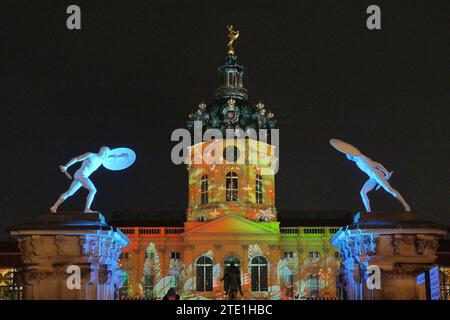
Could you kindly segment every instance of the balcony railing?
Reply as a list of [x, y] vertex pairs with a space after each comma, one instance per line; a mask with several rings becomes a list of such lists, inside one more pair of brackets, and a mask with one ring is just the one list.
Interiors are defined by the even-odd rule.
[[180, 237], [184, 231], [184, 227], [121, 227], [120, 230], [126, 235], [130, 237], [152, 237], [156, 238], [161, 237]]
[[280, 233], [288, 237], [324, 237], [322, 236], [330, 237], [340, 229], [337, 227], [280, 227]]
[[[183, 227], [123, 227], [119, 229], [126, 235], [130, 237], [149, 237], [147, 238], [169, 237], [174, 238], [181, 237], [181, 234], [185, 232]], [[288, 237], [330, 237], [340, 229], [339, 227], [280, 227], [280, 233]]]

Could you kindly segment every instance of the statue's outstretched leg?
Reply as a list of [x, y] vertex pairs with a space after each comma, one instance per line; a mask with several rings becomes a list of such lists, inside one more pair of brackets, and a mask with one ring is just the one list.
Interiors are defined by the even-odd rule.
[[394, 197], [400, 202], [401, 202], [404, 207], [406, 212], [410, 212], [411, 210], [410, 206], [408, 204], [397, 190], [396, 193], [397, 191], [397, 195]]
[[52, 213], [56, 213], [58, 208], [62, 202], [63, 202], [68, 198], [73, 195], [76, 191], [78, 191], [82, 184], [80, 181], [76, 180], [74, 180], [67, 191], [62, 194], [50, 209], [50, 210]]
[[397, 190], [394, 189], [384, 177], [379, 177], [379, 181], [377, 181], [383, 188], [400, 202], [404, 207], [406, 212], [410, 212], [411, 210], [410, 206], [408, 204]]
[[370, 203], [367, 193], [371, 191], [377, 184], [377, 183], [374, 179], [370, 179], [366, 181], [366, 182], [363, 186], [360, 192], [361, 197], [367, 212], [371, 212]]
[[92, 182], [89, 178], [84, 178], [80, 180], [84, 188], [88, 190], [89, 192], [87, 198], [84, 212], [87, 213], [91, 213], [95, 212], [90, 209], [90, 207], [96, 194], [97, 190]]

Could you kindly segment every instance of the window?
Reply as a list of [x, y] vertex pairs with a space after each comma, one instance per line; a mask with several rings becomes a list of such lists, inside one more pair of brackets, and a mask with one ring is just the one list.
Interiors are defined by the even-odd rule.
[[294, 253], [291, 251], [288, 251], [284, 252], [284, 259], [294, 258], [292, 257], [294, 257]]
[[287, 274], [283, 275], [285, 285], [293, 285], [293, 275], [291, 274]]
[[146, 298], [153, 299], [154, 297], [154, 279], [153, 275], [145, 275], [144, 278], [144, 294]]
[[196, 287], [197, 291], [201, 292], [208, 291], [212, 291], [213, 287], [212, 261], [211, 259], [205, 256], [201, 256], [197, 261], [196, 266]]
[[263, 180], [261, 175], [257, 173], [256, 178], [256, 203], [261, 204], [263, 203]]
[[293, 275], [289, 273], [290, 274], [283, 274], [284, 286], [285, 290], [285, 294], [286, 296], [291, 298], [292, 300], [294, 297], [294, 290], [293, 286], [294, 284]]
[[170, 257], [170, 259], [179, 260], [180, 260], [180, 252], [171, 252]]
[[203, 175], [201, 178], [201, 204], [207, 204], [208, 202], [208, 177], [207, 175]]
[[319, 294], [319, 283], [318, 274], [310, 274], [309, 277], [307, 286], [309, 290], [309, 295], [312, 297], [317, 297]]
[[319, 259], [320, 257], [319, 252], [317, 251], [310, 251], [309, 254], [309, 258], [314, 259]]
[[126, 252], [122, 252], [119, 257], [119, 259], [121, 259], [125, 260], [130, 258], [130, 253]]
[[252, 259], [251, 264], [251, 290], [255, 292], [264, 292], [268, 290], [268, 271], [267, 260], [261, 256], [257, 256]]
[[171, 278], [171, 287], [175, 288], [177, 292], [180, 288], [179, 284], [179, 276], [177, 275], [172, 275]]
[[128, 273], [124, 272], [122, 274], [123, 285], [119, 290], [119, 298], [126, 297], [128, 297], [129, 293], [129, 279]]
[[231, 171], [226, 174], [226, 201], [229, 201], [234, 202], [238, 201], [238, 177], [236, 173]]
[[334, 253], [334, 257], [337, 259], [339, 259], [339, 252], [337, 251], [335, 252]]

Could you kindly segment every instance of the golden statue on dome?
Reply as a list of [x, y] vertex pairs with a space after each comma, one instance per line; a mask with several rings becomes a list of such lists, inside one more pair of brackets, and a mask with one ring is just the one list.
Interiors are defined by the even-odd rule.
[[228, 37], [230, 40], [228, 43], [228, 54], [233, 55], [234, 53], [233, 43], [239, 36], [239, 31], [233, 30], [233, 25], [229, 25], [231, 26], [227, 26], [229, 32]]

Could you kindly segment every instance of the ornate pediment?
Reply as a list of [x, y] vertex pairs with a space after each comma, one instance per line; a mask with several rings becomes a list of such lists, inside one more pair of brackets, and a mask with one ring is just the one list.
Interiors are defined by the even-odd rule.
[[242, 216], [241, 215], [229, 214], [201, 225], [185, 233], [185, 237], [189, 237], [190, 235], [210, 233], [213, 234], [231, 234], [235, 233], [237, 234], [272, 235], [280, 235], [278, 222], [257, 222], [249, 220]]

